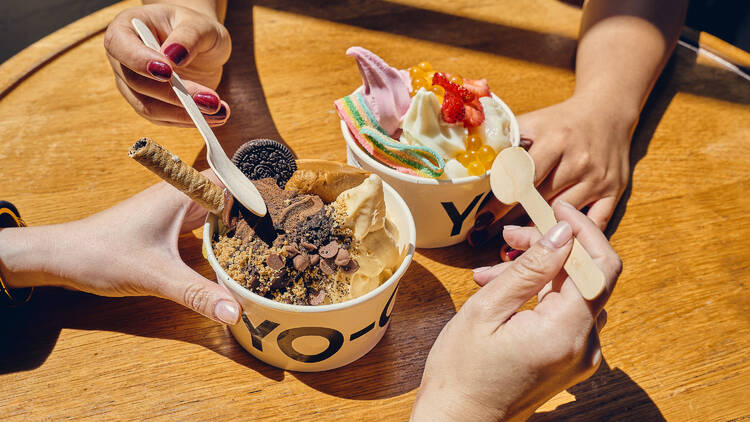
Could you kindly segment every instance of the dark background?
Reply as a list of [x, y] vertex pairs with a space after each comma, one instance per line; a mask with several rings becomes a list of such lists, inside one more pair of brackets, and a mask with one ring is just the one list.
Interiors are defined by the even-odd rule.
[[[0, 0], [0, 64], [29, 45], [60, 28], [78, 19], [104, 7], [118, 2], [118, 0]], [[691, 1], [686, 24], [695, 29], [711, 33], [745, 50], [750, 52], [750, 0], [697, 0]]]

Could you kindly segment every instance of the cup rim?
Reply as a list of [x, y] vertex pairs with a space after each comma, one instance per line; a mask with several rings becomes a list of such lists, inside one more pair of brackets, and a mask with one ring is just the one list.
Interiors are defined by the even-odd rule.
[[[348, 148], [351, 151], [357, 156], [357, 159], [364, 161], [367, 165], [393, 178], [410, 183], [430, 185], [451, 184], [463, 184], [475, 182], [484, 178], [488, 177], [490, 173], [489, 168], [482, 176], [469, 176], [452, 179], [437, 179], [406, 174], [393, 169], [383, 164], [375, 159], [362, 148], [355, 140], [345, 121], [340, 119], [340, 124], [341, 130]], [[512, 146], [520, 146], [520, 131], [516, 117], [509, 107], [495, 93], [489, 93], [494, 99], [500, 103], [502, 110], [510, 116], [510, 133]], [[361, 85], [357, 90], [362, 89]]]
[[405, 212], [406, 222], [408, 227], [406, 253], [402, 262], [390, 278], [371, 291], [359, 297], [338, 303], [325, 305], [297, 305], [278, 302], [259, 295], [249, 290], [230, 277], [218, 262], [213, 251], [210, 229], [219, 220], [217, 215], [209, 213], [203, 227], [203, 240], [202, 244], [208, 261], [213, 270], [217, 273], [217, 278], [226, 283], [231, 293], [240, 295], [241, 297], [258, 305], [281, 311], [300, 313], [322, 313], [341, 310], [356, 306], [372, 299], [401, 279], [412, 261], [416, 243], [416, 229], [412, 214], [402, 197], [389, 185], [383, 180], [383, 187], [387, 195], [391, 195], [400, 208]]

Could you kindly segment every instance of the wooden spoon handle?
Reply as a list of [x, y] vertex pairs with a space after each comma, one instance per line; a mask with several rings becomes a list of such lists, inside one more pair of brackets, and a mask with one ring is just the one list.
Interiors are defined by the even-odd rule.
[[[576, 238], [574, 240], [573, 248], [564, 265], [565, 270], [574, 282], [582, 296], [588, 300], [593, 300], [603, 291], [605, 284], [604, 275], [587, 252]], [[542, 234], [544, 234], [557, 223], [553, 210], [536, 189], [532, 187], [519, 193], [519, 201]]]

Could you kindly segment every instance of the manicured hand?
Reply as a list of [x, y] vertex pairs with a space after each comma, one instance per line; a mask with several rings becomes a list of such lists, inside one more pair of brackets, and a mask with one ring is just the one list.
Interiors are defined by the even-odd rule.
[[[211, 126], [223, 125], [228, 119], [230, 112], [228, 104], [220, 99], [215, 90], [221, 79], [223, 66], [230, 56], [231, 44], [229, 33], [216, 17], [201, 13], [186, 7], [162, 4], [153, 4], [125, 10], [116, 16], [107, 29], [104, 40], [107, 55], [113, 70], [118, 89], [138, 114], [157, 124], [181, 126], [194, 126], [168, 83], [173, 71], [177, 72], [183, 80], [188, 91], [198, 105]], [[139, 18], [149, 27], [161, 44], [161, 51], [157, 52], [145, 46], [131, 25], [131, 18]]]
[[[229, 292], [216, 283], [203, 277], [183, 262], [178, 249], [178, 238], [180, 234], [197, 228], [203, 224], [207, 212], [182, 193], [166, 183], [160, 183], [108, 209], [84, 219], [56, 225], [0, 230], [0, 261], [4, 275], [11, 287], [25, 287], [35, 285], [55, 285], [105, 296], [138, 296], [151, 295], [172, 300], [219, 322], [233, 324], [239, 320], [239, 305]], [[217, 181], [213, 173], [207, 170], [206, 175]]]
[[[550, 203], [563, 200], [579, 209], [589, 206], [588, 215], [602, 231], [606, 226], [628, 181], [630, 140], [633, 120], [621, 117], [610, 107], [596, 105], [582, 94], [558, 104], [522, 115], [518, 118], [522, 136], [531, 142], [529, 150], [535, 164], [535, 184], [543, 197]], [[501, 203], [494, 198], [478, 211], [475, 226], [469, 234], [469, 242], [476, 246], [495, 235], [498, 229], [524, 213], [520, 207], [509, 213], [512, 207]]]
[[[428, 356], [422, 381], [412, 414], [412, 420], [496, 421], [501, 420], [525, 420], [539, 406], [558, 392], [587, 378], [595, 372], [602, 359], [598, 335], [606, 314], [602, 311], [621, 270], [621, 261], [599, 229], [585, 216], [566, 203], [558, 203], [554, 208], [559, 223], [542, 238], [535, 228], [510, 228], [503, 234], [513, 248], [528, 249], [514, 261], [476, 270], [474, 280], [483, 287], [467, 301], [440, 333]], [[574, 234], [604, 273], [607, 283], [605, 292], [593, 302], [585, 301], [562, 268], [571, 250]], [[537, 294], [540, 302], [532, 309], [519, 311], [520, 307]]]

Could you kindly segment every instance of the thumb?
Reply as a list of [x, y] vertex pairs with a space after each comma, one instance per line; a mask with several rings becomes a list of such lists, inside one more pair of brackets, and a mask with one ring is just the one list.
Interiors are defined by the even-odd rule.
[[167, 272], [169, 278], [161, 284], [160, 292], [164, 297], [191, 309], [211, 319], [224, 324], [233, 325], [240, 321], [240, 305], [225, 288], [216, 283], [205, 278], [183, 263], [172, 271]]
[[[228, 31], [219, 23], [203, 17], [187, 17], [179, 21], [169, 34], [162, 44], [162, 52], [176, 65], [182, 67], [189, 65], [192, 60], [200, 54], [208, 51], [218, 44], [221, 39], [229, 37]], [[215, 64], [218, 66], [222, 65], [223, 61]], [[228, 55], [224, 60], [228, 59]]]
[[538, 242], [534, 244], [518, 258], [510, 264], [508, 268], [483, 287], [476, 295], [482, 295], [483, 308], [491, 310], [491, 318], [496, 322], [504, 323], [511, 316], [525, 303], [540, 291], [544, 285], [554, 278], [561, 270], [572, 248], [572, 228], [567, 222], [561, 221], [550, 229]]

